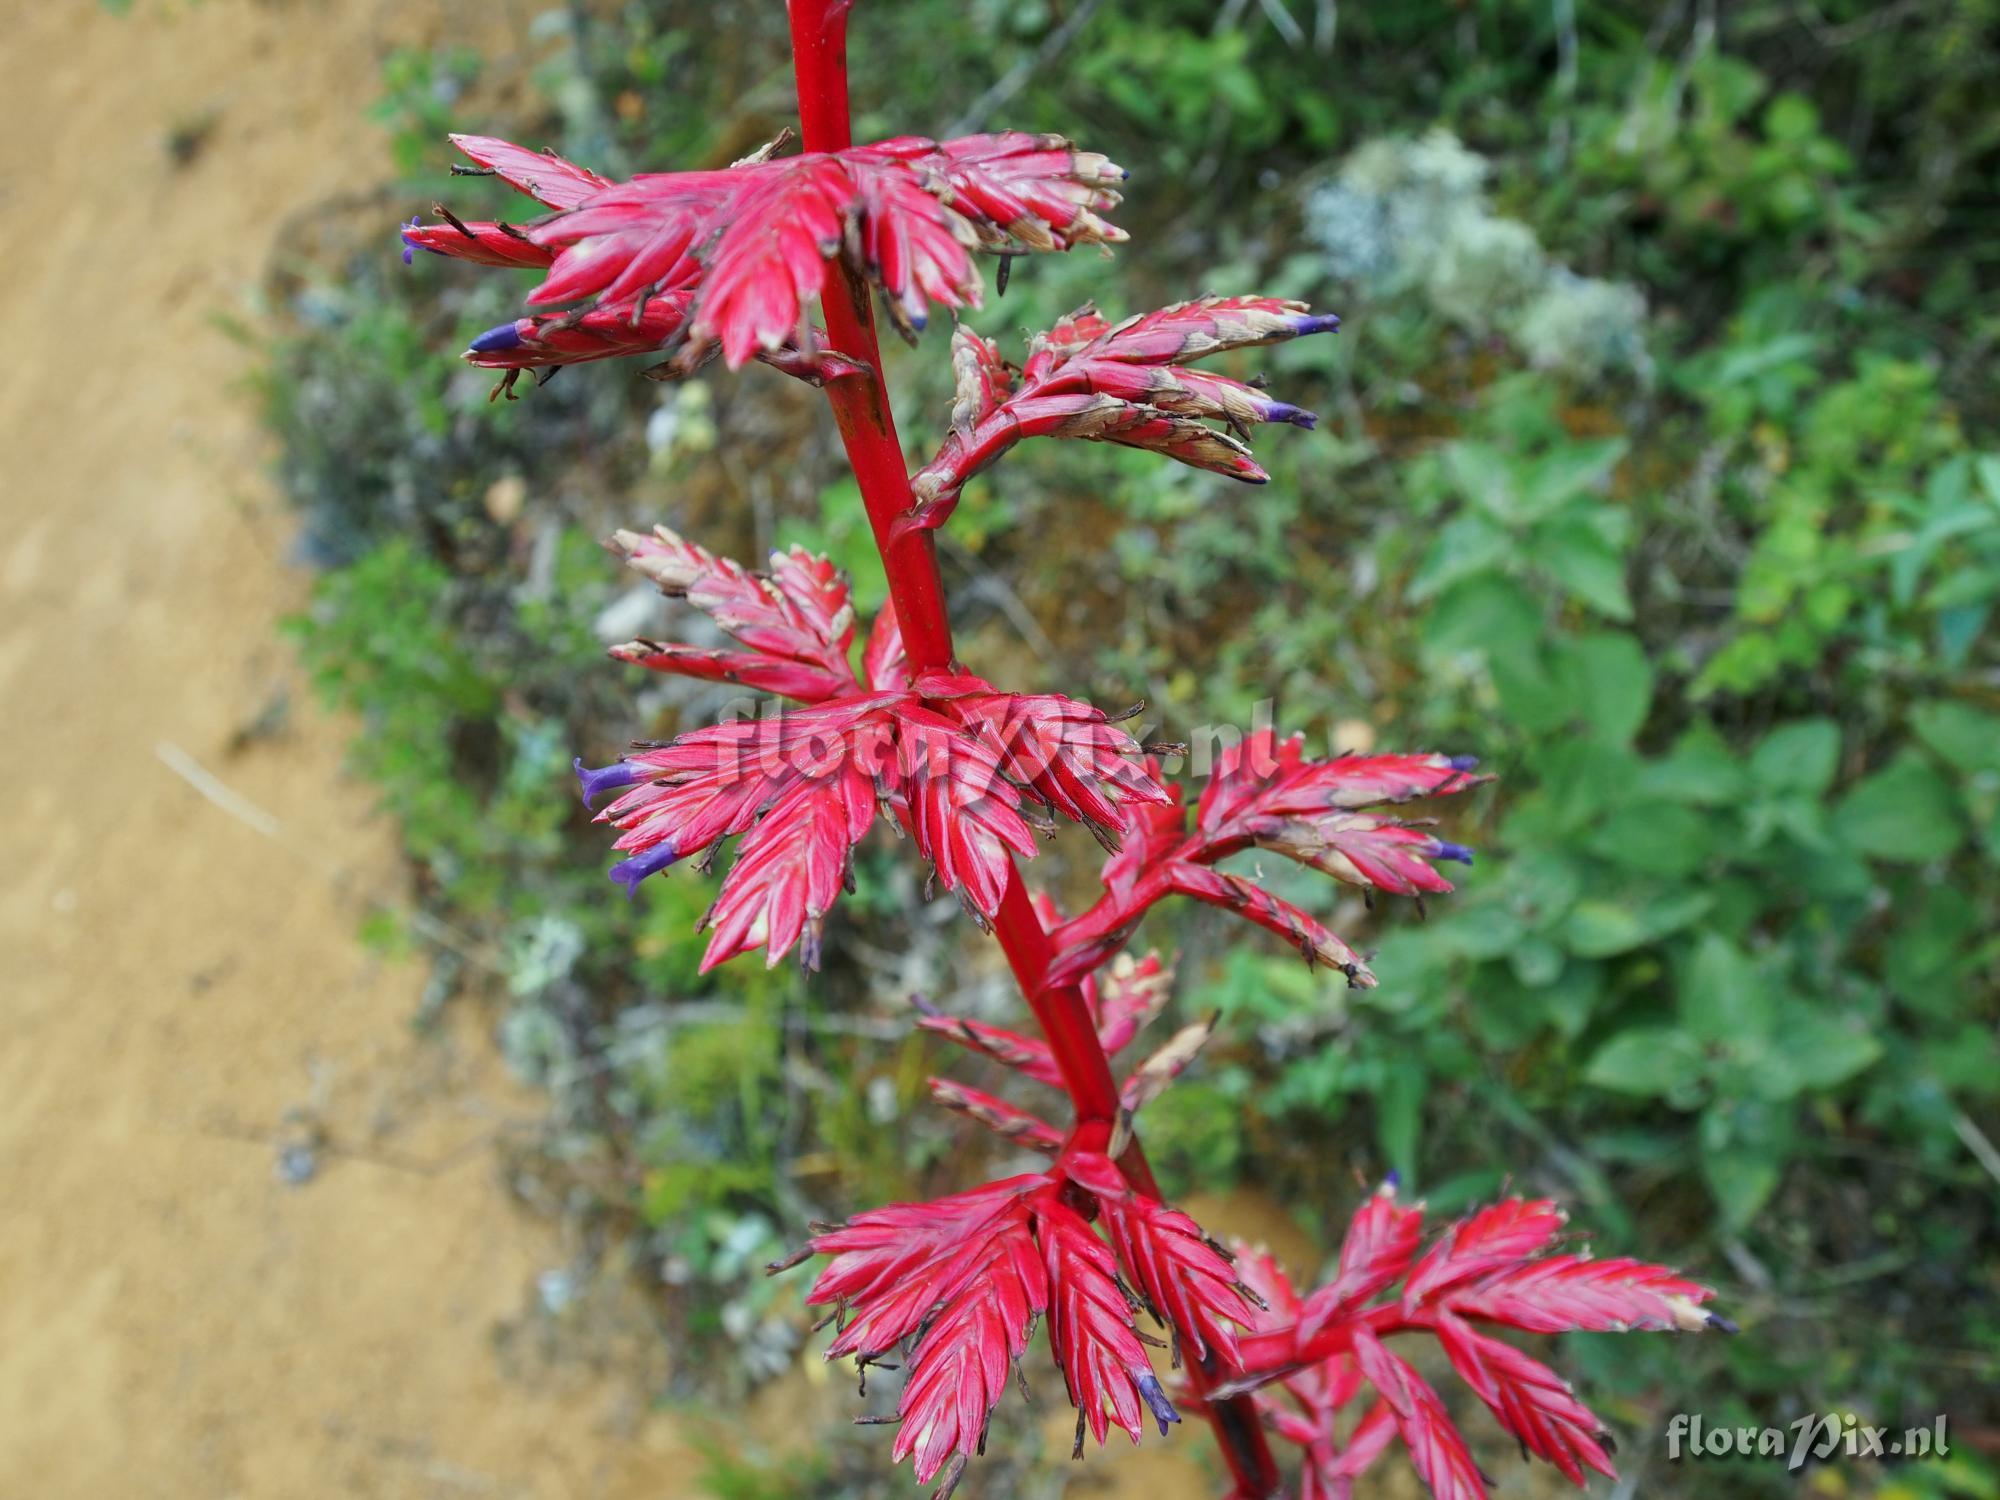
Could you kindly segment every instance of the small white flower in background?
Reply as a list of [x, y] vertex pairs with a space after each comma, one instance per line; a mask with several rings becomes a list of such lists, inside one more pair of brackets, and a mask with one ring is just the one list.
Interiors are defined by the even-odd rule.
[[661, 401], [647, 420], [645, 438], [654, 466], [665, 467], [681, 456], [705, 453], [715, 448], [717, 434], [712, 415], [712, 401], [709, 389], [705, 384], [693, 381], [663, 388]]
[[1585, 277], [1548, 258], [1529, 225], [1495, 214], [1484, 190], [1491, 165], [1445, 130], [1435, 130], [1418, 139], [1391, 137], [1368, 142], [1346, 157], [1335, 178], [1310, 194], [1305, 210], [1307, 232], [1324, 253], [1328, 274], [1379, 299], [1414, 295], [1440, 317], [1471, 334], [1504, 336], [1533, 367], [1587, 378], [1622, 371], [1648, 383], [1654, 369], [1645, 344], [1646, 304], [1642, 292], [1633, 285]]

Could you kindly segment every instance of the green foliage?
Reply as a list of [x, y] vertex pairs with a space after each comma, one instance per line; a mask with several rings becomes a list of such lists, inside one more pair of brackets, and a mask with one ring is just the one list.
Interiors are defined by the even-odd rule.
[[482, 72], [482, 59], [476, 51], [460, 46], [432, 51], [407, 46], [390, 52], [382, 66], [383, 94], [371, 112], [374, 120], [389, 132], [394, 163], [400, 175], [415, 182], [436, 180], [440, 174], [435, 142], [457, 127], [463, 98]]

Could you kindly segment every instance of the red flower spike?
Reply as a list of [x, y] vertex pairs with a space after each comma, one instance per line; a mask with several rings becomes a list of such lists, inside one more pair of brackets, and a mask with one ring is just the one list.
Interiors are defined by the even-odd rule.
[[[1081, 983], [1084, 1000], [1097, 1022], [1099, 1043], [1109, 1057], [1124, 1049], [1165, 1003], [1172, 975], [1154, 952], [1137, 962], [1122, 954], [1103, 977], [1086, 976]], [[947, 1016], [919, 998], [918, 1027], [994, 1060], [1050, 1087], [1062, 1088], [1060, 1070], [1046, 1041], [984, 1022]], [[1186, 1028], [1127, 1079], [1121, 1097], [1124, 1108], [1133, 1112], [1153, 1097], [1184, 1068], [1207, 1033], [1206, 1025]], [[976, 1110], [941, 1096], [942, 1082], [932, 1079], [933, 1093], [942, 1104], [978, 1115]], [[1037, 898], [1038, 915], [1051, 922], [1055, 912], [1045, 895]], [[1005, 1135], [1010, 1131], [986, 1120]]]
[[[698, 341], [720, 343], [725, 363], [737, 369], [760, 349], [775, 349], [792, 337], [803, 322], [805, 304], [818, 293], [826, 275], [828, 260], [840, 251], [861, 189], [848, 165], [836, 157], [810, 156], [775, 162], [751, 176], [726, 202], [726, 216], [704, 266], [702, 295], [693, 334]], [[579, 294], [546, 285], [535, 295], [565, 298]], [[969, 277], [969, 260], [961, 253], [961, 263]]]
[[620, 530], [605, 545], [670, 597], [683, 597], [751, 650], [747, 652], [721, 652], [641, 641], [612, 649], [613, 656], [659, 670], [697, 677], [736, 681], [812, 704], [855, 693], [860, 688], [848, 660], [855, 626], [848, 579], [829, 561], [796, 548], [772, 555], [770, 576], [756, 576], [734, 561], [713, 554], [662, 526], [649, 535]]
[[1525, 1451], [1549, 1460], [1573, 1484], [1583, 1486], [1585, 1467], [1615, 1479], [1615, 1473], [1601, 1439], [1608, 1436], [1597, 1417], [1575, 1397], [1566, 1383], [1545, 1365], [1509, 1345], [1476, 1330], [1452, 1313], [1440, 1313], [1434, 1328], [1456, 1372], [1497, 1417], [1503, 1428], [1519, 1441]]
[[1163, 1434], [1168, 1423], [1179, 1420], [1163, 1394], [1133, 1326], [1130, 1305], [1118, 1281], [1112, 1250], [1051, 1186], [1032, 1198], [1037, 1232], [1051, 1287], [1049, 1331], [1052, 1349], [1079, 1417], [1075, 1456], [1080, 1456], [1085, 1426], [1101, 1445], [1111, 1424], [1126, 1430], [1137, 1443], [1147, 1407], [1153, 1412]]
[[[1419, 1211], [1400, 1209], [1387, 1187], [1356, 1212], [1333, 1281], [1301, 1302], [1269, 1256], [1245, 1255], [1240, 1274], [1271, 1303], [1239, 1341], [1241, 1377], [1222, 1387], [1224, 1393], [1252, 1393], [1275, 1433], [1305, 1449], [1302, 1493], [1345, 1496], [1347, 1483], [1381, 1451], [1387, 1411], [1425, 1481], [1437, 1495], [1480, 1496], [1487, 1486], [1434, 1391], [1380, 1341], [1390, 1334], [1428, 1333], [1437, 1338], [1455, 1369], [1529, 1454], [1547, 1458], [1571, 1481], [1582, 1484], [1586, 1469], [1611, 1474], [1607, 1433], [1562, 1380], [1542, 1363], [1472, 1325], [1474, 1319], [1543, 1333], [1582, 1328], [1697, 1329], [1730, 1325], [1698, 1308], [1712, 1292], [1659, 1266], [1545, 1254], [1563, 1221], [1547, 1200], [1508, 1199], [1458, 1220], [1415, 1264]], [[1336, 1417], [1370, 1384], [1382, 1399], [1340, 1447]], [[1402, 1295], [1375, 1302], [1400, 1278]]]
[[[874, 770], [888, 755], [887, 697], [855, 697], [798, 711], [783, 719], [740, 720], [685, 734], [669, 744], [641, 749], [608, 768], [577, 770], [586, 800], [602, 791], [626, 789], [595, 817], [622, 830], [614, 847], [630, 855], [609, 873], [632, 891], [641, 880], [754, 825], [783, 799], [792, 844], [777, 839], [776, 831], [756, 843], [756, 859], [711, 915], [733, 941], [766, 930], [796, 939], [790, 904], [795, 895], [804, 902], [804, 922], [814, 922], [824, 912], [829, 871], [836, 887], [851, 845], [864, 833], [874, 805]], [[761, 928], [754, 912], [753, 889], [777, 898], [785, 892]], [[789, 866], [798, 884], [779, 878]]]
[[940, 881], [983, 926], [991, 923], [1012, 872], [1009, 854], [1026, 859], [1038, 852], [1032, 829], [1020, 814], [1020, 792], [1001, 773], [998, 756], [952, 721], [930, 710], [905, 703], [896, 708], [896, 779], [890, 797], [908, 809], [911, 829], [920, 852], [931, 862]]
[[929, 193], [915, 177], [898, 171], [859, 174], [861, 258], [870, 277], [885, 290], [884, 307], [895, 327], [908, 339], [925, 326], [929, 301], [953, 308], [980, 304], [982, 289], [967, 252], [979, 244], [972, 226]]
[[1545, 1250], [1567, 1220], [1552, 1200], [1510, 1198], [1489, 1206], [1450, 1226], [1409, 1272], [1402, 1298], [1405, 1309], [1413, 1309], [1452, 1288], [1517, 1264]]
[[930, 671], [916, 677], [914, 690], [968, 729], [994, 751], [1005, 774], [1054, 811], [1089, 828], [1108, 849], [1115, 849], [1127, 802], [1170, 803], [1167, 792], [1140, 762], [1140, 746], [1101, 710], [1058, 694], [1002, 694], [982, 679], [960, 671]]
[[1087, 303], [1061, 319], [1032, 342], [1031, 358], [1037, 361], [1037, 376], [1045, 376], [1056, 363], [1081, 351], [1093, 342], [1109, 333], [1114, 325], [1091, 303]]
[[1431, 860], [1471, 861], [1471, 851], [1404, 823], [1364, 814], [1332, 813], [1264, 841], [1264, 845], [1347, 883], [1412, 897], [1451, 893], [1455, 887], [1432, 867]]
[[1297, 1321], [1302, 1301], [1289, 1275], [1268, 1247], [1236, 1241], [1232, 1246], [1239, 1281], [1254, 1294], [1257, 1305], [1251, 1314], [1252, 1326], [1262, 1331], [1288, 1326]]
[[607, 300], [620, 300], [650, 288], [663, 291], [697, 288], [703, 276], [696, 252], [720, 231], [723, 213], [735, 195], [763, 175], [764, 168], [643, 175], [593, 194], [567, 212], [541, 221], [531, 232], [536, 241], [556, 252], [550, 274], [526, 299], [531, 306], [553, 306], [601, 294]]
[[[1302, 1485], [1301, 1500], [1314, 1500], [1315, 1495], [1325, 1496], [1329, 1500], [1350, 1500], [1353, 1481], [1384, 1452], [1397, 1435], [1397, 1423], [1394, 1411], [1386, 1400], [1377, 1400], [1357, 1423], [1344, 1448], [1335, 1453], [1323, 1464], [1314, 1465], [1306, 1474], [1307, 1483]], [[1311, 1487], [1315, 1481], [1321, 1486], [1316, 1490]]]
[[1376, 979], [1356, 954], [1317, 919], [1244, 877], [1210, 869], [1215, 862], [1251, 846], [1269, 848], [1345, 880], [1417, 896], [1452, 889], [1425, 861], [1432, 858], [1471, 860], [1470, 850], [1354, 808], [1456, 790], [1478, 783], [1470, 757], [1422, 756], [1337, 757], [1325, 762], [1307, 761], [1298, 736], [1282, 741], [1263, 729], [1223, 754], [1197, 805], [1192, 834], [1176, 795], [1163, 805], [1126, 807], [1121, 849], [1102, 868], [1105, 895], [1092, 909], [1062, 925], [1055, 935], [1060, 950], [1044, 981], [1051, 986], [1077, 981], [1117, 952], [1149, 907], [1170, 893], [1185, 894], [1229, 910], [1294, 942], [1309, 960], [1340, 968], [1352, 988], [1372, 988]]
[[1659, 1266], [1624, 1258], [1593, 1259], [1580, 1254], [1554, 1255], [1503, 1270], [1452, 1296], [1455, 1311], [1532, 1333], [1658, 1331], [1700, 1332], [1711, 1327], [1731, 1331], [1725, 1320], [1701, 1310], [1700, 1304], [1714, 1295], [1711, 1290]]
[[[1435, 1393], [1383, 1339], [1428, 1332], [1507, 1428], [1573, 1478], [1610, 1467], [1593, 1417], [1546, 1368], [1483, 1329], [1727, 1327], [1700, 1307], [1710, 1291], [1655, 1265], [1549, 1253], [1559, 1220], [1547, 1204], [1512, 1201], [1464, 1219], [1416, 1261], [1417, 1214], [1381, 1196], [1357, 1215], [1333, 1283], [1302, 1300], [1266, 1255], [1235, 1268], [1189, 1219], [1159, 1203], [1131, 1114], [1186, 1065], [1207, 1027], [1184, 1028], [1118, 1088], [1107, 1062], [1159, 1009], [1168, 981], [1153, 957], [1093, 978], [1158, 899], [1188, 893], [1274, 930], [1365, 986], [1373, 977], [1316, 918], [1217, 864], [1237, 851], [1265, 847], [1350, 882], [1419, 897], [1451, 888], [1431, 865], [1470, 853], [1377, 809], [1474, 784], [1470, 761], [1438, 756], [1305, 757], [1299, 742], [1253, 735], [1189, 809], [1104, 714], [1063, 697], [1005, 694], [957, 669], [935, 549], [908, 534], [943, 521], [965, 479], [1024, 435], [1115, 441], [1252, 481], [1265, 477], [1245, 445], [1252, 424], [1314, 420], [1233, 376], [1189, 367], [1205, 356], [1333, 329], [1338, 321], [1271, 298], [1204, 298], [1113, 324], [1086, 306], [1033, 341], [1019, 370], [969, 331], [955, 338], [951, 437], [912, 485], [884, 380], [867, 287], [908, 334], [934, 305], [977, 305], [973, 250], [1012, 255], [1124, 238], [1106, 219], [1124, 173], [1059, 138], [1017, 134], [852, 145], [845, 58], [848, 0], [790, 0], [803, 155], [778, 161], [779, 140], [721, 171], [649, 175], [622, 184], [504, 142], [460, 137], [467, 155], [552, 211], [534, 222], [410, 223], [404, 249], [545, 272], [524, 316], [478, 336], [467, 358], [506, 373], [495, 393], [512, 395], [520, 373], [628, 353], [665, 352], [648, 376], [683, 377], [717, 354], [824, 383], [882, 553], [890, 597], [854, 674], [848, 587], [824, 560], [786, 553], [761, 577], [663, 534], [618, 539], [629, 559], [712, 614], [740, 643], [728, 649], [636, 641], [614, 653], [657, 669], [756, 685], [808, 705], [790, 718], [719, 725], [578, 774], [587, 800], [608, 792], [627, 886], [734, 835], [743, 840], [710, 915], [709, 965], [756, 945], [816, 960], [820, 927], [878, 804], [890, 805], [969, 912], [994, 924], [1046, 1039], [939, 1021], [925, 1023], [1066, 1089], [1077, 1120], [1068, 1133], [989, 1094], [933, 1079], [933, 1096], [1059, 1165], [932, 1204], [890, 1206], [821, 1235], [813, 1247], [833, 1257], [812, 1291], [842, 1322], [831, 1348], [866, 1363], [900, 1347], [908, 1367], [894, 1452], [948, 1493], [984, 1440], [992, 1407], [1044, 1310], [1082, 1434], [1179, 1420], [1151, 1371], [1117, 1261], [1199, 1357], [1185, 1367], [1189, 1399], [1211, 1419], [1242, 1500], [1281, 1492], [1266, 1433], [1299, 1444], [1306, 1500], [1349, 1500], [1352, 1480], [1400, 1433], [1425, 1481], [1447, 1500], [1483, 1494], [1485, 1484]], [[1066, 924], [1019, 882], [1013, 859], [1035, 852], [1024, 796], [1089, 826], [1110, 846], [1100, 901]], [[832, 338], [806, 320], [816, 297]], [[1345, 1412], [1375, 1387], [1358, 1425]]]
[[751, 652], [699, 647], [637, 639], [608, 648], [611, 658], [662, 673], [704, 680], [733, 683], [807, 703], [825, 700], [825, 677], [819, 669]]
[[1236, 1357], [1236, 1326], [1249, 1326], [1251, 1300], [1239, 1283], [1233, 1265], [1189, 1216], [1130, 1189], [1109, 1157], [1080, 1151], [1066, 1158], [1061, 1169], [1096, 1198], [1104, 1226], [1123, 1266], [1153, 1311], [1174, 1330], [1175, 1366], [1181, 1365], [1183, 1339], [1191, 1339], [1193, 1358], [1205, 1362], [1212, 1352], [1233, 1363]]
[[873, 779], [849, 763], [823, 778], [800, 781], [771, 807], [740, 845], [738, 856], [703, 924], [714, 929], [699, 969], [704, 973], [737, 954], [759, 946], [768, 947], [767, 967], [773, 967], [803, 938], [801, 958], [806, 969], [819, 968], [821, 925], [848, 876], [851, 851], [872, 824], [876, 803]]
[[[1352, 1481], [1395, 1435], [1394, 1423], [1385, 1403], [1379, 1403], [1359, 1424], [1344, 1449], [1338, 1442], [1336, 1428], [1340, 1413], [1366, 1386], [1349, 1356], [1342, 1354], [1315, 1364], [1305, 1364], [1282, 1375], [1279, 1382], [1254, 1393], [1259, 1412], [1277, 1435], [1303, 1449], [1299, 1489], [1302, 1500], [1346, 1500]], [[1241, 1281], [1263, 1305], [1250, 1313], [1251, 1327], [1262, 1332], [1289, 1328], [1299, 1317], [1302, 1301], [1281, 1266], [1267, 1250], [1237, 1245], [1235, 1266]]]
[[[1258, 388], [1230, 378], [1180, 367], [1207, 354], [1333, 329], [1339, 320], [1309, 315], [1304, 305], [1275, 299], [1206, 297], [1109, 325], [1088, 305], [1033, 341], [1018, 379], [1000, 385], [998, 353], [981, 339], [967, 345], [974, 383], [971, 392], [962, 369], [951, 437], [911, 485], [917, 504], [900, 524], [902, 530], [935, 528], [949, 516], [963, 483], [1023, 437], [1046, 436], [1114, 442], [1158, 451], [1183, 463], [1254, 482], [1267, 478], [1238, 436], [1254, 424], [1276, 421], [1311, 427], [1313, 414], [1266, 396]], [[1206, 420], [1225, 423], [1228, 433], [1202, 425]]]
[[1025, 1352], [1035, 1321], [1050, 1302], [1047, 1276], [1023, 1206], [1017, 1200], [985, 1227], [985, 1241], [968, 1258], [970, 1271], [958, 1290], [933, 1313], [911, 1356], [911, 1371], [898, 1404], [900, 1425], [892, 1451], [893, 1462], [911, 1456], [917, 1480], [926, 1484], [948, 1461], [962, 1460], [983, 1448], [989, 1414], [1004, 1393], [1011, 1368]]
[[1023, 1147], [1053, 1156], [1061, 1150], [1064, 1135], [1052, 1125], [994, 1096], [951, 1080], [933, 1077], [926, 1081], [933, 1101], [944, 1107], [974, 1120], [1007, 1140]]
[[1122, 243], [1128, 236], [1100, 216], [1116, 208], [1122, 198], [1112, 185], [1126, 180], [1125, 171], [1098, 153], [1077, 151], [1065, 137], [1009, 131], [945, 141], [916, 163], [919, 169], [943, 177], [945, 200], [969, 220], [986, 249], [1010, 252], [1067, 250], [1079, 245]]
[[811, 1240], [810, 1253], [832, 1256], [806, 1297], [809, 1305], [849, 1308], [855, 1313], [826, 1350], [830, 1361], [852, 1354], [868, 1358], [885, 1354], [918, 1330], [934, 1308], [955, 1295], [975, 1273], [979, 1247], [1011, 1223], [1022, 1195], [1047, 1183], [1043, 1176], [1029, 1173], [927, 1203], [895, 1204], [864, 1212]]
[[1402, 894], [1448, 893], [1453, 887], [1426, 862], [1437, 858], [1471, 862], [1471, 851], [1394, 820], [1355, 811], [1373, 805], [1457, 792], [1490, 779], [1473, 775], [1474, 759], [1439, 755], [1339, 756], [1327, 761], [1307, 761], [1298, 735], [1280, 742], [1268, 728], [1223, 751], [1197, 808], [1196, 825], [1210, 859], [1253, 845], [1273, 850], [1346, 881]]
[[1404, 1359], [1388, 1350], [1374, 1335], [1364, 1328], [1355, 1330], [1353, 1348], [1358, 1368], [1390, 1408], [1398, 1431], [1420, 1477], [1437, 1500], [1484, 1500], [1488, 1486], [1470, 1451], [1433, 1388]]

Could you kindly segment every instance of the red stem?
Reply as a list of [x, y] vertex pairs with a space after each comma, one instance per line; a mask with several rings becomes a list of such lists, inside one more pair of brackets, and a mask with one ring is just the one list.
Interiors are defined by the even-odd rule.
[[[950, 665], [955, 657], [932, 536], [923, 530], [892, 540], [894, 523], [914, 505], [909, 476], [890, 407], [867, 288], [850, 272], [829, 281], [821, 300], [830, 347], [865, 364], [866, 373], [833, 380], [825, 388], [869, 517], [913, 672]], [[1079, 986], [1044, 987], [1043, 979], [1053, 955], [1053, 946], [1014, 867], [995, 919], [995, 933], [1055, 1057], [1079, 1122], [1071, 1141], [1101, 1150], [1119, 1111], [1117, 1087]], [[846, 48], [847, 15], [853, 0], [788, 0], [803, 149], [809, 152], [835, 152], [851, 145]], [[1252, 1401], [1241, 1397], [1205, 1404], [1240, 1495], [1250, 1500], [1281, 1495], [1283, 1486]], [[1120, 1158], [1120, 1167], [1136, 1188], [1158, 1199], [1159, 1189], [1136, 1138]], [[1185, 1373], [1198, 1398], [1226, 1372], [1191, 1364]]]

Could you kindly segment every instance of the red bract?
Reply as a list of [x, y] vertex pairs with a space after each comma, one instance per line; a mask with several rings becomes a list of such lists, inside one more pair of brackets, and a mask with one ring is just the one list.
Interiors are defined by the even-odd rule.
[[1061, 952], [1049, 972], [1049, 982], [1059, 984], [1087, 973], [1119, 949], [1146, 910], [1170, 894], [1186, 895], [1234, 913], [1292, 942], [1310, 962], [1338, 968], [1356, 988], [1372, 987], [1376, 979], [1359, 956], [1315, 917], [1244, 876], [1212, 868], [1216, 862], [1255, 845], [1354, 883], [1399, 894], [1421, 895], [1453, 889], [1427, 861], [1441, 859], [1471, 862], [1471, 851], [1394, 820], [1356, 810], [1376, 804], [1458, 792], [1488, 779], [1472, 774], [1473, 758], [1438, 755], [1348, 756], [1309, 760], [1298, 736], [1280, 742], [1272, 731], [1260, 729], [1220, 755], [1195, 810], [1193, 830], [1178, 803], [1129, 809], [1121, 849], [1103, 867], [1104, 896], [1093, 908], [1057, 930]]
[[[647, 374], [679, 379], [719, 353], [733, 367], [753, 358], [823, 387], [883, 560], [888, 598], [853, 665], [856, 623], [847, 579], [825, 559], [791, 548], [758, 574], [663, 529], [615, 534], [610, 548], [668, 594], [705, 613], [735, 644], [634, 640], [611, 655], [649, 669], [764, 691], [791, 702], [767, 716], [694, 728], [577, 775], [624, 857], [609, 873], [626, 887], [741, 839], [709, 913], [704, 969], [755, 947], [818, 964], [823, 925], [875, 814], [886, 810], [1005, 956], [1033, 1016], [1032, 1032], [923, 1010], [919, 1026], [1063, 1093], [1072, 1116], [1057, 1124], [996, 1093], [932, 1078], [932, 1098], [1050, 1164], [966, 1193], [860, 1213], [801, 1251], [831, 1256], [808, 1298], [832, 1309], [828, 1357], [903, 1364], [892, 1456], [948, 1492], [986, 1440], [991, 1414], [1042, 1316], [1082, 1437], [1180, 1420], [1152, 1369], [1147, 1346], [1171, 1348], [1188, 1408], [1209, 1418], [1240, 1500], [1270, 1500], [1288, 1489], [1269, 1439], [1297, 1446], [1303, 1500], [1348, 1500], [1353, 1480], [1399, 1436], [1425, 1481], [1448, 1500], [1484, 1495], [1486, 1483], [1437, 1394], [1391, 1343], [1427, 1335], [1510, 1434], [1572, 1479], [1609, 1466], [1601, 1425], [1551, 1371], [1492, 1332], [1724, 1327], [1699, 1309], [1709, 1290], [1656, 1265], [1556, 1249], [1562, 1219], [1549, 1202], [1512, 1199], [1459, 1221], [1420, 1256], [1421, 1211], [1378, 1193], [1355, 1216], [1328, 1284], [1301, 1297], [1267, 1255], [1229, 1255], [1162, 1196], [1139, 1139], [1137, 1117], [1209, 1041], [1214, 1019], [1184, 1024], [1120, 1080], [1110, 1064], [1166, 1006], [1172, 977], [1160, 958], [1119, 952], [1151, 906], [1179, 894], [1237, 913], [1366, 987], [1376, 981], [1360, 957], [1314, 915], [1224, 860], [1262, 850], [1363, 887], [1417, 898], [1452, 889], [1434, 866], [1471, 852], [1385, 809], [1481, 783], [1468, 756], [1306, 754], [1302, 742], [1260, 730], [1223, 755], [1192, 804], [1112, 716], [1064, 694], [1010, 692], [957, 661], [934, 539], [966, 479], [1023, 436], [1117, 441], [1241, 479], [1264, 480], [1246, 445], [1253, 424], [1313, 425], [1312, 414], [1194, 361], [1334, 328], [1339, 320], [1272, 297], [1204, 297], [1115, 323], [1087, 306], [1034, 338], [1019, 369], [989, 340], [960, 328], [951, 345], [956, 392], [937, 459], [912, 477], [883, 376], [870, 292], [909, 335], [935, 306], [976, 307], [983, 289], [973, 259], [1112, 243], [1121, 169], [1052, 135], [851, 142], [845, 73], [847, 0], [788, 0], [804, 151], [780, 159], [791, 132], [729, 168], [609, 180], [558, 158], [485, 137], [454, 137], [468, 157], [548, 210], [524, 224], [454, 217], [405, 226], [405, 250], [545, 273], [524, 315], [478, 336], [467, 357], [506, 376], [624, 354], [667, 354]], [[1098, 900], [1068, 922], [1018, 871], [1059, 816], [1087, 827], [1107, 848]], [[1139, 1313], [1157, 1318], [1169, 1342], [1140, 1333]]]
[[[1109, 325], [1088, 305], [1031, 342], [1027, 359], [1017, 375], [992, 342], [961, 328], [955, 337], [953, 362], [959, 388], [952, 410], [952, 432], [934, 460], [911, 481], [917, 504], [899, 524], [906, 530], [935, 528], [949, 518], [964, 482], [1023, 437], [1046, 436], [1115, 442], [1160, 452], [1184, 463], [1260, 484], [1269, 476], [1252, 460], [1242, 436], [1252, 424], [1279, 421], [1311, 428], [1314, 416], [1239, 380], [1183, 367], [1207, 355], [1334, 329], [1338, 318], [1311, 315], [1304, 304], [1269, 298], [1205, 297]], [[1208, 419], [1226, 424], [1227, 432], [1204, 424]]]

